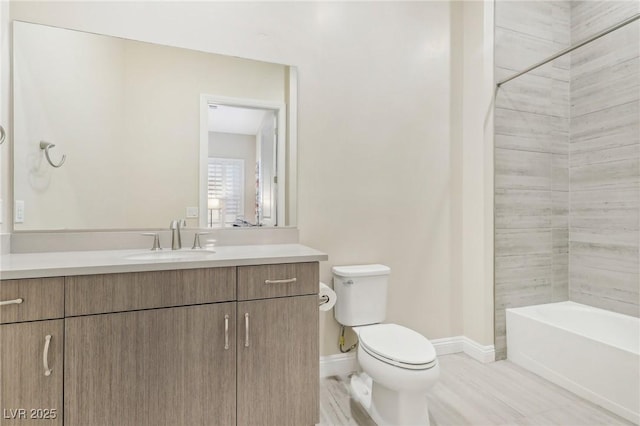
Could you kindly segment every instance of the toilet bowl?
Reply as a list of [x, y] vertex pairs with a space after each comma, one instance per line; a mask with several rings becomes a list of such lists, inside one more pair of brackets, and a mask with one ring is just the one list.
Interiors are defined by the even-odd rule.
[[411, 329], [394, 324], [377, 324], [353, 328], [359, 339], [357, 358], [362, 373], [352, 376], [351, 391], [378, 425], [429, 425], [428, 409], [426, 396], [428, 391], [437, 381], [440, 371], [434, 348], [426, 338]]
[[387, 290], [390, 272], [390, 267], [383, 265], [369, 265], [337, 266], [332, 268], [336, 298], [334, 314], [337, 321], [344, 326], [351, 326], [358, 336], [357, 357], [360, 371], [351, 377], [351, 389], [353, 397], [359, 401], [378, 425], [424, 426], [429, 424], [427, 401], [427, 392], [437, 381], [440, 370], [434, 348], [427, 338], [415, 331], [397, 324], [383, 323], [386, 313]]

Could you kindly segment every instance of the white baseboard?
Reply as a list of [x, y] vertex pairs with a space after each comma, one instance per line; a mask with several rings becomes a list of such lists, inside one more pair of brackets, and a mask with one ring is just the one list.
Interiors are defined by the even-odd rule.
[[467, 336], [462, 336], [463, 342], [463, 352], [478, 361], [482, 363], [487, 363], [495, 361], [495, 349], [494, 345], [482, 345], [475, 341], [466, 337]]
[[353, 372], [357, 370], [357, 363], [355, 350], [351, 352], [343, 354], [342, 353], [320, 357], [320, 376], [321, 378], [339, 375], [345, 375]]
[[[456, 336], [454, 337], [444, 338], [431, 340], [438, 356], [463, 352], [472, 358], [482, 363], [495, 362], [495, 349], [493, 345], [484, 346], [464, 336]], [[357, 362], [355, 352], [350, 353], [329, 355], [320, 357], [320, 377], [327, 377], [337, 375], [344, 375], [349, 374], [357, 370]]]
[[464, 352], [463, 336], [458, 336], [454, 337], [444, 338], [430, 340], [435, 349], [438, 356], [457, 353]]
[[484, 346], [473, 340], [465, 336], [457, 336], [453, 337], [430, 340], [436, 350], [437, 355], [443, 355], [463, 352], [474, 359], [482, 363], [495, 362], [495, 349], [493, 345]]

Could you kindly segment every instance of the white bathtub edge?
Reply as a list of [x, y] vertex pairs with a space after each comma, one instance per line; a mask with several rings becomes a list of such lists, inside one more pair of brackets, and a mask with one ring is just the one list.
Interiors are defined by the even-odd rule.
[[[558, 307], [565, 307], [583, 309], [587, 309], [594, 312], [616, 318], [623, 318], [626, 322], [631, 316], [599, 308], [570, 301], [556, 302], [540, 305], [536, 305], [514, 308], [506, 308], [506, 316], [514, 315], [526, 318], [529, 320], [538, 322], [554, 328], [560, 329], [566, 332], [580, 336], [593, 341], [602, 342], [603, 340], [591, 334], [583, 332], [585, 330], [579, 330], [556, 323], [544, 317], [541, 317], [538, 311], [531, 309], [537, 309], [542, 306], [549, 307], [553, 306]], [[636, 355], [640, 355], [638, 348], [632, 348], [610, 341], [606, 341], [605, 344]]]
[[614, 402], [595, 393], [573, 381], [536, 361], [520, 352], [512, 350], [508, 350], [508, 360], [514, 363], [571, 392], [596, 404], [601, 406], [619, 416], [636, 424], [640, 424], [640, 415]]

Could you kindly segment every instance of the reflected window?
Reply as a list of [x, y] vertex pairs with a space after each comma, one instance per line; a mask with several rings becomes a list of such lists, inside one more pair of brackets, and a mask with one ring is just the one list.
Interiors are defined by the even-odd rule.
[[208, 195], [210, 211], [210, 224], [219, 226], [221, 225], [226, 226], [231, 225], [235, 222], [237, 218], [244, 218], [244, 188], [245, 184], [244, 175], [244, 169], [245, 165], [243, 159], [223, 158], [218, 158], [210, 157], [208, 160]]

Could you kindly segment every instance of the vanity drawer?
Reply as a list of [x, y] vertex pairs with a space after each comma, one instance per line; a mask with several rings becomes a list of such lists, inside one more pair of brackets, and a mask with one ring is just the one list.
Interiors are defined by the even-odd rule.
[[208, 303], [235, 300], [236, 267], [232, 267], [160, 271], [79, 276], [65, 277], [65, 316], [74, 316], [92, 314]]
[[0, 323], [9, 323], [38, 320], [60, 318], [64, 317], [64, 280], [61, 276], [56, 278], [22, 279], [0, 281]]
[[317, 294], [319, 290], [319, 263], [314, 261], [309, 263], [299, 263], [247, 266], [238, 267], [238, 300], [247, 300], [300, 295]]

